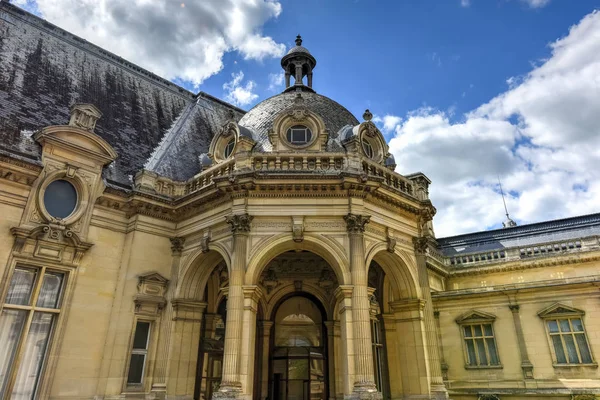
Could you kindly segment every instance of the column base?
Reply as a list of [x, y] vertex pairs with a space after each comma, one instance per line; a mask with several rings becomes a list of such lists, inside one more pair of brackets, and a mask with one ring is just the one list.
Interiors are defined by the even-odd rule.
[[442, 384], [443, 385], [439, 385], [435, 384], [437, 385], [431, 385], [431, 399], [436, 400], [448, 400], [449, 398], [446, 386]]
[[366, 381], [368, 382], [359, 382], [355, 383], [353, 390], [350, 394], [344, 396], [344, 400], [379, 400], [383, 399], [382, 393], [377, 391], [375, 383]]
[[218, 391], [214, 392], [211, 399], [218, 400], [227, 400], [240, 399], [242, 396], [241, 383], [237, 382], [223, 382], [220, 387]]

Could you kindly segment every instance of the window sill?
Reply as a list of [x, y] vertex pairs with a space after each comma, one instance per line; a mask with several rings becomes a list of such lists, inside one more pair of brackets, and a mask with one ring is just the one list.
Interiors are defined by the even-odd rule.
[[573, 368], [580, 367], [595, 368], [593, 369], [598, 368], [598, 363], [577, 364], [560, 364], [554, 363], [553, 366], [555, 368]]
[[500, 364], [496, 365], [489, 365], [479, 366], [465, 365], [465, 369], [469, 370], [473, 370], [492, 369], [503, 369], [503, 366]]

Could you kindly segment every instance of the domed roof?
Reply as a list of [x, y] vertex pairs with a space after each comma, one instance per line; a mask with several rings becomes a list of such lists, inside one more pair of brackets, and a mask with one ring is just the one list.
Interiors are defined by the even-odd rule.
[[[268, 151], [272, 148], [268, 138], [268, 133], [272, 126], [274, 121], [281, 112], [290, 107], [296, 104], [295, 100], [299, 92], [288, 92], [276, 95], [261, 102], [254, 107], [243, 116], [237, 124], [249, 129], [254, 133], [254, 139], [262, 149]], [[335, 136], [344, 126], [349, 125], [354, 126], [359, 124], [358, 120], [344, 107], [330, 98], [311, 92], [302, 92], [301, 95], [303, 101], [301, 106], [313, 112], [321, 118], [332, 136]]]
[[309, 50], [302, 46], [296, 46], [292, 48], [286, 53], [289, 55], [295, 53], [303, 53], [310, 54]]

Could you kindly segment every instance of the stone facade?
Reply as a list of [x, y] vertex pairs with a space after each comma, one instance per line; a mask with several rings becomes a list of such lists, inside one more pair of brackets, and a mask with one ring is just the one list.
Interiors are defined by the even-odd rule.
[[[599, 299], [600, 214], [448, 238], [435, 238], [432, 222], [436, 211], [428, 196], [429, 179], [421, 173], [404, 176], [396, 172], [385, 141], [366, 110], [362, 123], [336, 102], [313, 92], [312, 77], [316, 61], [299, 39], [281, 63], [295, 84], [246, 113], [214, 100], [208, 112], [203, 95], [187, 104], [151, 152], [146, 150], [144, 165], [125, 154], [125, 144], [101, 121], [107, 116], [92, 104], [73, 104], [63, 121], [40, 125], [35, 132], [9, 132], [31, 142], [27, 155], [8, 142], [0, 155], [0, 398], [73, 399], [335, 399], [595, 399], [600, 393], [600, 379], [596, 357], [600, 351]], [[10, 44], [19, 18], [34, 26], [41, 21], [2, 2], [2, 20], [15, 24], [1, 32]], [[193, 133], [212, 111], [215, 130]], [[134, 168], [132, 182], [113, 180]], [[192, 151], [186, 147], [199, 137], [206, 138]], [[119, 158], [125, 158], [116, 171], [109, 171]]]

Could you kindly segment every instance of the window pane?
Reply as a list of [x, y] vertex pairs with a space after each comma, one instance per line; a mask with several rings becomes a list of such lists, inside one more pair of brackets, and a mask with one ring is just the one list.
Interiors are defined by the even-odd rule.
[[571, 331], [568, 320], [564, 319], [563, 320], [559, 320], [559, 323], [561, 332], [569, 332]]
[[472, 337], [471, 328], [471, 326], [464, 326], [464, 331], [465, 337]]
[[480, 325], [475, 325], [473, 326], [474, 330], [474, 336], [479, 337], [480, 337], [484, 334], [482, 334], [482, 329]]
[[552, 333], [556, 333], [559, 331], [557, 321], [553, 320], [549, 320], [551, 321], [548, 321], [548, 327], [550, 332]]
[[484, 328], [484, 332], [486, 336], [493, 336], [492, 326], [489, 324], [487, 324], [483, 326]]
[[485, 346], [483, 340], [484, 339], [476, 339], [477, 348], [480, 361], [480, 365], [488, 365], [488, 361], [487, 356], [485, 350]]
[[34, 396], [45, 357], [47, 345], [51, 332], [54, 319], [54, 315], [49, 313], [35, 313], [32, 320], [25, 344], [25, 349], [20, 364], [12, 394], [11, 399], [20, 400], [30, 399]]
[[16, 350], [27, 315], [27, 311], [4, 309], [0, 316], [0, 343], [3, 343], [0, 347], [0, 398], [3, 398], [5, 388], [10, 371], [10, 367], [14, 358]]
[[128, 381], [127, 379], [128, 384], [141, 384], [143, 375], [144, 365], [146, 354], [132, 354], [129, 368]]
[[308, 359], [288, 359], [289, 364], [288, 365], [288, 379], [308, 379]]
[[587, 342], [586, 338], [584, 334], [576, 334], [575, 337], [576, 337], [577, 345], [578, 345], [582, 360], [580, 361], [583, 363], [592, 363], [592, 359]]
[[133, 349], [146, 349], [147, 347], [149, 330], [150, 328], [150, 323], [146, 322], [137, 322], [136, 327], [133, 346]]
[[279, 376], [283, 379], [286, 379], [287, 375], [287, 359], [283, 359], [285, 360], [274, 360], [273, 363], [273, 372], [274, 376]]
[[69, 182], [65, 180], [56, 180], [49, 184], [46, 189], [44, 195], [44, 205], [48, 213], [55, 218], [65, 218], [72, 214], [76, 207], [77, 203], [77, 193], [75, 187]]
[[29, 305], [37, 271], [35, 270], [20, 268], [16, 268], [13, 274], [9, 288], [6, 303], [20, 305]]
[[59, 300], [63, 279], [63, 274], [57, 273], [45, 273], [43, 280], [42, 285], [36, 306], [38, 307], [51, 308], [58, 308], [59, 304]]
[[477, 366], [477, 361], [475, 353], [475, 348], [474, 344], [472, 340], [466, 340], [467, 351], [468, 355], [468, 364], [473, 366]]
[[574, 331], [577, 332], [582, 332], [584, 331], [581, 319], [577, 318], [573, 319], [571, 319], [571, 323]]
[[499, 363], [495, 341], [493, 338], [486, 338], [486, 343], [488, 347], [490, 358], [490, 364], [493, 365], [498, 365]]
[[552, 336], [551, 336], [555, 350], [556, 355], [557, 359], [557, 363], [563, 364], [567, 362], [566, 360], [566, 356], [564, 352], [561, 340], [559, 335], [554, 335]]
[[573, 338], [571, 335], [563, 335], [563, 337], [567, 350], [568, 355], [569, 363], [579, 363], [579, 359], [577, 353], [577, 352]]

